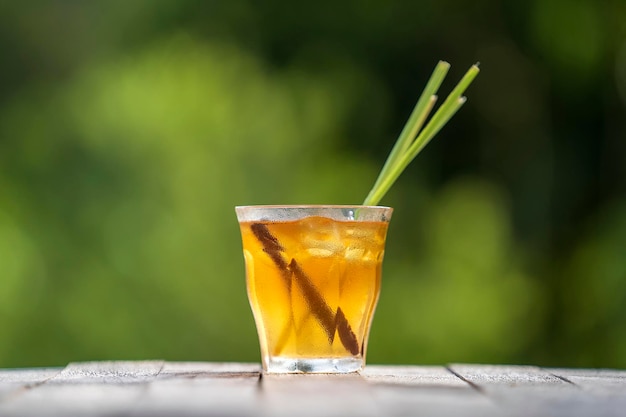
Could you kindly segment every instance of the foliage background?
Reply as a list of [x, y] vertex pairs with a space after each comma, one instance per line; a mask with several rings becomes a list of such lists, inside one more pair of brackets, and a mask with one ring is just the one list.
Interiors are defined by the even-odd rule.
[[422, 364], [457, 362], [524, 363], [555, 366], [626, 367], [626, 30], [626, 1], [479, 0], [474, 2], [381, 0], [295, 3], [276, 0], [147, 0], [95, 2], [33, 0], [0, 4], [0, 356], [0, 367], [61, 365], [78, 360], [137, 359], [258, 361], [258, 344], [245, 293], [240, 242], [233, 206], [241, 204], [284, 203], [361, 203], [435, 64], [441, 58], [453, 64], [441, 94], [447, 92], [473, 62], [480, 61], [482, 72], [467, 93], [469, 102], [407, 171], [383, 203], [396, 208], [388, 239], [383, 289], [370, 340], [369, 362]]

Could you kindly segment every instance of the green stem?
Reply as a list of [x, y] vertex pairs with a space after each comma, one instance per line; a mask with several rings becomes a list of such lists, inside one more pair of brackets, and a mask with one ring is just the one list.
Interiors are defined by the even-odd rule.
[[434, 104], [433, 98], [444, 79], [451, 64], [443, 61], [439, 61], [408, 120], [400, 134], [379, 175], [372, 189], [376, 189], [383, 180], [391, 168], [408, 148], [412, 143], [427, 117]]
[[[479, 70], [477, 65], [473, 65], [464, 76], [414, 140], [408, 141], [403, 135], [405, 131], [412, 132], [418, 124], [421, 117], [410, 118], [387, 160], [375, 184], [362, 205], [376, 205], [384, 196], [407, 166], [454, 115], [467, 99], [461, 96], [477, 75]], [[430, 110], [425, 105], [418, 116], [427, 115]], [[431, 97], [429, 102], [435, 104]]]

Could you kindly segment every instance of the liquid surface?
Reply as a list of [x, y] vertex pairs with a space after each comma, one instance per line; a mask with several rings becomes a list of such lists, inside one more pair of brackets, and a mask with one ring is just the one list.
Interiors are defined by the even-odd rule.
[[381, 268], [388, 222], [336, 221], [321, 217], [308, 217], [297, 221], [281, 222], [241, 222], [241, 228], [245, 259], [248, 294], [258, 329], [264, 363], [268, 362], [268, 357], [327, 358], [360, 357], [364, 355], [371, 321], [380, 290]]

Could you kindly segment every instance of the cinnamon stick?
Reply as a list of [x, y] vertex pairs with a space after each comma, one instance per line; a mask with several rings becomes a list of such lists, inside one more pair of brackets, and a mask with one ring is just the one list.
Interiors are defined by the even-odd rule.
[[331, 344], [337, 331], [340, 340], [346, 349], [355, 356], [360, 352], [359, 343], [348, 321], [340, 307], [338, 307], [336, 315], [326, 302], [314, 284], [294, 259], [288, 264], [283, 257], [284, 249], [276, 237], [272, 235], [266, 225], [261, 223], [253, 223], [251, 227], [252, 232], [263, 246], [263, 251], [266, 252], [279, 269], [287, 285], [291, 286], [291, 276], [293, 276], [300, 287], [313, 315], [317, 319], [329, 338]]

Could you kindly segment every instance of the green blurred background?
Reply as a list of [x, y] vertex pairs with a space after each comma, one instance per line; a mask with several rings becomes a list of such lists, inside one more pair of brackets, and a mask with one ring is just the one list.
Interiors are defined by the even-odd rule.
[[482, 72], [467, 92], [468, 103], [408, 169], [382, 203], [396, 208], [389, 234], [381, 296], [370, 339], [368, 362], [423, 364], [457, 362], [522, 363], [557, 366], [626, 367], [626, 2], [621, 0], [439, 1], [355, 0], [306, 2], [234, 0], [32, 1], [1, 3], [0, 9], [0, 367], [51, 366], [79, 360], [136, 359], [259, 361], [258, 344], [245, 290], [240, 238], [233, 207], [242, 204], [285, 203], [361, 203], [438, 59], [446, 59], [453, 65], [441, 92], [445, 95], [473, 62], [480, 61]]

